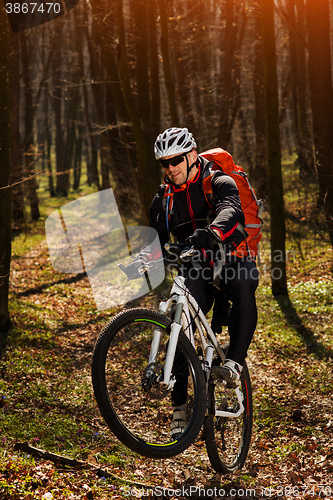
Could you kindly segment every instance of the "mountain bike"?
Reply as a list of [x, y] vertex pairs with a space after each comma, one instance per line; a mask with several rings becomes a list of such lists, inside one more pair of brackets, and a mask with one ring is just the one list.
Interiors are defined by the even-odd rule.
[[[171, 244], [164, 258], [165, 263], [177, 269], [178, 274], [174, 277], [170, 297], [161, 301], [158, 312], [144, 308], [127, 309], [114, 316], [101, 332], [95, 346], [92, 364], [92, 379], [95, 396], [100, 412], [111, 430], [124, 445], [145, 457], [161, 459], [177, 455], [194, 443], [202, 427], [208, 455], [215, 470], [226, 474], [241, 468], [245, 462], [250, 444], [252, 428], [252, 393], [249, 373], [245, 362], [239, 386], [229, 388], [224, 381], [212, 378], [214, 367], [224, 363], [229, 345], [220, 345], [206, 318], [185, 284], [186, 277], [190, 267], [200, 265], [196, 261], [199, 252], [182, 244]], [[169, 434], [173, 407], [171, 401], [177, 398], [184, 389], [184, 383], [187, 390], [187, 426], [177, 439], [171, 439]], [[143, 265], [139, 272], [147, 276], [147, 265]]]

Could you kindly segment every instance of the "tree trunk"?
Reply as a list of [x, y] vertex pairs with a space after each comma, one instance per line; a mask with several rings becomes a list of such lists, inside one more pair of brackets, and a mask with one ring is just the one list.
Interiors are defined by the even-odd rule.
[[59, 44], [54, 51], [52, 62], [52, 88], [53, 86], [52, 97], [54, 114], [55, 126], [56, 166], [57, 177], [56, 178], [56, 193], [60, 196], [67, 196], [69, 187], [69, 175], [65, 163], [65, 155], [64, 148], [65, 142], [62, 115], [63, 112], [62, 107], [63, 100], [62, 89], [62, 63], [61, 65], [62, 55], [61, 44]]
[[[116, 18], [115, 14], [112, 10], [110, 17], [105, 15], [107, 6], [100, 3], [92, 2], [93, 18], [97, 25], [97, 29], [93, 31], [96, 37], [94, 41], [87, 38], [88, 46], [95, 42], [100, 47], [103, 66], [106, 73], [106, 121], [111, 125], [108, 134], [111, 158], [110, 167], [114, 185], [114, 193], [120, 213], [130, 215], [133, 211], [133, 202], [129, 195], [129, 187], [132, 193], [139, 193], [139, 176], [138, 163], [134, 147], [135, 141], [128, 111], [124, 99], [113, 44], [113, 39], [116, 28], [115, 22]], [[147, 215], [144, 210], [141, 196], [134, 196], [135, 213], [140, 214], [139, 218], [145, 225], [147, 222]]]
[[314, 158], [314, 151], [313, 138], [309, 116], [311, 114], [309, 94], [309, 83], [307, 67], [306, 35], [305, 16], [305, 11], [304, 0], [295, 0], [295, 4], [297, 9], [297, 22], [296, 26], [298, 35], [297, 40], [297, 53], [298, 75], [297, 100], [297, 115], [299, 134], [299, 140], [298, 153], [300, 160], [300, 177], [306, 179], [310, 178], [315, 175]]
[[265, 115], [265, 103], [264, 86], [265, 86], [264, 73], [262, 39], [261, 24], [261, 11], [256, 1], [253, 6], [255, 15], [255, 55], [253, 81], [255, 105], [255, 115], [254, 122], [256, 142], [255, 161], [254, 169], [249, 173], [254, 180], [254, 184], [257, 189], [259, 197], [266, 198], [268, 194], [267, 189], [268, 184], [267, 173], [267, 159], [266, 138]]
[[234, 0], [226, 0], [225, 7], [225, 19], [226, 23], [224, 33], [224, 62], [222, 76], [222, 83], [220, 117], [221, 116], [218, 133], [218, 144], [224, 145], [223, 147], [228, 148], [228, 138], [230, 137], [229, 118], [230, 108], [232, 97], [232, 75], [234, 54], [236, 45], [236, 26], [234, 22]]
[[35, 113], [33, 103], [33, 95], [31, 69], [31, 61], [28, 54], [28, 40], [25, 32], [24, 31], [20, 33], [21, 38], [22, 70], [25, 87], [24, 91], [25, 99], [25, 104], [24, 108], [25, 112], [25, 123], [23, 147], [25, 167], [25, 174], [30, 178], [26, 181], [27, 193], [27, 197], [29, 201], [31, 212], [31, 218], [33, 221], [38, 220], [40, 216], [39, 207], [39, 202], [37, 192], [37, 187], [36, 178], [31, 176], [35, 175], [34, 160], [34, 117]]
[[161, 50], [163, 62], [164, 73], [165, 83], [167, 91], [172, 126], [179, 127], [179, 119], [177, 107], [177, 103], [175, 87], [172, 72], [170, 58], [168, 19], [167, 8], [165, 0], [157, 0], [159, 8], [160, 15], [161, 31]]
[[[110, 146], [108, 137], [108, 133], [106, 113], [106, 89], [107, 83], [103, 82], [107, 78], [103, 78], [105, 70], [103, 66], [100, 51], [96, 50], [96, 45], [92, 43], [93, 40], [98, 42], [98, 26], [95, 21], [92, 26], [92, 36], [88, 43], [88, 46], [90, 58], [90, 67], [91, 79], [93, 83], [91, 87], [97, 124], [100, 128], [99, 138], [100, 144], [100, 153], [101, 189], [106, 189], [110, 188]], [[86, 31], [87, 39], [88, 41], [88, 34]]]
[[[287, 23], [289, 44], [289, 57], [290, 63], [289, 67], [290, 73], [290, 92], [292, 100], [290, 108], [291, 110], [292, 122], [294, 126], [294, 133], [295, 135], [296, 149], [299, 154], [299, 128], [297, 112], [298, 90], [298, 71], [297, 48], [297, 42], [295, 30], [292, 28], [295, 27], [295, 0], [287, 0], [286, 6], [286, 10], [289, 22]], [[298, 154], [298, 162], [301, 159]], [[285, 86], [288, 88], [288, 95], [289, 93], [289, 87]]]
[[271, 271], [272, 292], [274, 295], [287, 294], [286, 260], [285, 255], [285, 238], [286, 236], [281, 159], [279, 120], [278, 85], [276, 62], [276, 53], [274, 23], [274, 0], [261, 0], [261, 10], [262, 32], [265, 85], [266, 128], [267, 148], [268, 170], [268, 185], [270, 205], [271, 258], [272, 273]]
[[[203, 0], [193, 0], [191, 3], [191, 15], [193, 18], [195, 30], [193, 34], [197, 53], [196, 55], [197, 59], [199, 84], [202, 101], [203, 116], [201, 117], [201, 121], [205, 118], [205, 135], [204, 144], [207, 145], [211, 139], [211, 135], [214, 129], [214, 124], [212, 118], [214, 110], [214, 103], [212, 87], [212, 79], [211, 62], [213, 50], [210, 38], [214, 35], [213, 30], [210, 29], [211, 23], [209, 18], [211, 9], [210, 4]], [[200, 131], [202, 135], [203, 130]]]
[[[78, 75], [72, 75], [71, 81], [74, 82], [73, 88], [67, 89], [67, 115], [64, 120], [67, 124], [64, 145], [64, 167], [67, 173], [67, 191], [69, 188], [69, 174], [73, 164], [73, 159], [75, 147], [76, 139], [76, 125], [79, 103], [80, 105], [80, 98], [81, 98], [79, 86]], [[73, 65], [74, 67], [74, 60]]]
[[22, 148], [20, 132], [20, 53], [19, 34], [10, 34], [10, 84], [11, 104], [10, 108], [11, 114], [11, 156], [12, 172], [11, 183], [20, 182], [12, 187], [12, 221], [18, 223], [23, 223], [25, 219], [24, 210], [24, 202], [23, 183], [21, 182], [23, 178], [23, 163]]
[[[82, 84], [82, 89], [85, 115], [91, 153], [87, 162], [88, 177], [90, 184], [94, 182], [99, 191], [101, 188], [99, 177], [97, 158], [98, 160], [98, 153], [89, 111], [89, 101], [86, 71], [84, 64], [83, 45], [83, 40], [82, 31], [77, 24], [75, 30], [75, 42], [78, 55], [78, 60], [79, 72]], [[94, 72], [92, 68], [89, 69], [92, 74], [91, 77], [93, 77]], [[87, 33], [87, 26], [85, 26], [86, 35]], [[95, 65], [94, 59], [90, 58]], [[89, 41], [88, 46], [89, 48]]]
[[[133, 3], [133, 10], [135, 26], [134, 34], [135, 38], [137, 93], [137, 108], [140, 118], [142, 131], [145, 143], [145, 148], [147, 152], [147, 169], [150, 173], [148, 182], [153, 186], [154, 195], [157, 188], [160, 183], [160, 171], [156, 166], [156, 162], [153, 153], [153, 141], [157, 138], [152, 135], [151, 120], [150, 85], [149, 70], [149, 61], [148, 24], [148, 9], [146, 0], [135, 0]], [[152, 198], [148, 201], [150, 206]]]
[[[193, 106], [191, 96], [191, 87], [193, 87], [192, 69], [194, 64], [196, 64], [195, 57], [191, 57], [188, 53], [189, 47], [184, 47], [183, 41], [184, 39], [184, 25], [188, 30], [188, 24], [190, 17], [187, 11], [186, 5], [177, 3], [173, 8], [172, 14], [175, 24], [173, 32], [173, 50], [178, 86], [178, 92], [182, 115], [182, 122], [193, 134], [198, 142], [198, 131], [197, 122], [200, 121], [200, 129], [202, 128], [201, 119], [202, 119], [200, 99], [194, 101], [197, 105]], [[196, 120], [199, 115], [199, 120]]]
[[46, 143], [45, 147], [46, 151], [46, 160], [47, 166], [48, 184], [51, 198], [55, 196], [55, 192], [54, 188], [52, 168], [51, 154], [52, 134], [50, 129], [49, 106], [49, 101], [48, 82], [45, 94], [45, 125]]
[[160, 97], [159, 65], [157, 34], [157, 7], [156, 0], [151, 0], [148, 10], [148, 21], [149, 43], [149, 58], [150, 80], [151, 111], [151, 125], [152, 137], [154, 141], [160, 131], [161, 112]]
[[333, 247], [333, 136], [332, 132], [333, 128], [333, 96], [331, 66], [330, 33], [330, 19], [329, 0], [307, 0], [306, 5], [306, 12], [308, 35], [308, 58], [309, 78], [311, 102], [313, 121], [313, 130], [316, 158], [316, 166], [318, 175], [321, 194], [323, 200], [330, 239]]
[[[114, 192], [120, 214], [123, 216], [132, 218], [134, 214], [139, 215], [138, 220], [144, 224], [147, 224], [147, 214], [142, 212], [142, 205], [140, 205], [140, 200], [138, 184], [131, 168], [128, 163], [127, 152], [128, 148], [124, 142], [122, 136], [119, 132], [119, 128], [113, 125], [109, 131], [108, 137], [110, 146], [111, 160], [110, 164], [113, 182], [115, 186]], [[110, 124], [116, 124], [117, 120], [113, 98], [110, 87], [107, 87], [107, 117]]]
[[146, 0], [135, 0], [132, 4], [134, 23], [135, 54], [136, 58], [136, 70], [137, 92], [137, 107], [143, 127], [146, 140], [151, 142], [150, 133], [150, 103], [149, 80], [149, 66], [148, 27], [148, 17], [147, 4]]
[[[123, 4], [122, 0], [117, 0], [117, 18], [119, 39], [119, 43], [117, 49], [117, 56], [119, 72], [121, 80], [124, 100], [131, 120], [133, 131], [136, 142], [137, 153], [139, 172], [138, 180], [139, 190], [139, 194], [144, 210], [144, 215], [148, 213], [152, 200], [158, 186], [151, 175], [151, 169], [149, 165], [148, 151], [141, 125], [141, 121], [138, 112], [133, 96], [128, 65], [126, 43], [125, 30], [123, 14]], [[148, 221], [147, 215], [144, 217]]]
[[[0, 9], [0, 89], [1, 89], [0, 96], [0, 331], [4, 333], [10, 326], [10, 322], [8, 306], [9, 280], [11, 253], [11, 190], [9, 187], [11, 179], [10, 175], [11, 171], [10, 138], [10, 103], [9, 68], [9, 26], [5, 9], [1, 4]], [[2, 343], [6, 337], [0, 337]], [[0, 345], [0, 349], [4, 346]]]
[[[287, 5], [290, 57], [291, 85], [292, 106], [295, 128], [295, 133], [297, 157], [297, 163], [299, 167], [301, 179], [313, 176], [314, 172], [312, 138], [307, 123], [307, 103], [306, 92], [308, 79], [306, 70], [305, 47], [304, 12], [304, 0], [288, 0]], [[297, 7], [297, 24], [296, 21], [296, 5]]]
[[[241, 56], [242, 45], [247, 21], [247, 13], [245, 8], [245, 4], [241, 5], [240, 4], [241, 10], [238, 14], [238, 19], [237, 23], [239, 26], [239, 32], [237, 38], [234, 54], [233, 62], [232, 79], [232, 104], [228, 126], [227, 135], [225, 139], [225, 144], [227, 145], [230, 143], [233, 129], [236, 118], [241, 107], [241, 73], [243, 68], [240, 60]], [[245, 147], [245, 144], [242, 146]]]
[[82, 136], [83, 132], [83, 128], [80, 119], [79, 122], [77, 126], [77, 132], [75, 148], [75, 153], [73, 174], [73, 189], [75, 190], [79, 189], [80, 184], [81, 172], [82, 153], [83, 141]]

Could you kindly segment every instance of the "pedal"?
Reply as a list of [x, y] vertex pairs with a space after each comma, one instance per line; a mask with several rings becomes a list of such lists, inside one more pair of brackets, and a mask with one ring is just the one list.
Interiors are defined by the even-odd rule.
[[222, 383], [227, 387], [225, 388], [230, 388], [234, 389], [238, 387], [240, 384], [240, 382], [238, 383], [228, 376], [228, 370], [224, 369], [220, 366], [215, 366], [213, 365], [211, 369], [211, 378], [214, 380], [222, 381]]

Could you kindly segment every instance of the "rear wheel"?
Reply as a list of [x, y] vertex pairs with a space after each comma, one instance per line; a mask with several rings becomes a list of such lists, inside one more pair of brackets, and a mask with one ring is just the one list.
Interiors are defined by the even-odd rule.
[[[172, 390], [161, 384], [167, 344], [170, 333], [170, 318], [150, 310], [142, 309], [132, 309], [123, 312], [113, 318], [100, 334], [95, 347], [92, 365], [92, 378], [95, 395], [100, 410], [107, 424], [117, 437], [127, 446], [138, 453], [151, 458], [164, 458], [171, 457], [181, 452], [193, 443], [199, 432], [203, 422], [206, 408], [205, 382], [201, 365], [193, 347], [186, 336], [181, 331], [172, 372], [175, 383]], [[175, 440], [170, 439], [170, 427], [172, 415], [171, 398], [180, 402], [187, 401], [187, 425], [182, 435]], [[148, 362], [153, 334], [156, 329], [161, 335], [160, 346], [154, 363]]]
[[247, 456], [251, 439], [253, 413], [251, 384], [248, 369], [246, 363], [244, 363], [241, 378], [241, 385], [240, 389], [242, 402], [245, 410], [237, 417], [217, 416], [217, 410], [231, 412], [235, 414], [239, 411], [240, 405], [235, 390], [231, 388], [226, 388], [222, 382], [210, 380], [208, 392], [209, 402], [208, 401], [209, 411], [205, 419], [205, 438], [208, 455], [214, 469], [219, 472], [226, 473], [230, 473], [242, 468]]

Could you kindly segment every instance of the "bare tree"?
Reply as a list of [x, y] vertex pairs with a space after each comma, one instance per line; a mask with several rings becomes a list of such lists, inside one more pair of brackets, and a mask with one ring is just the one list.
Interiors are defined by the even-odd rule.
[[35, 171], [34, 150], [34, 124], [35, 112], [33, 98], [32, 67], [32, 62], [31, 57], [32, 53], [29, 49], [29, 37], [25, 31], [21, 31], [21, 38], [22, 69], [24, 84], [24, 107], [25, 111], [24, 116], [24, 129], [23, 148], [25, 167], [25, 172], [29, 177], [26, 182], [27, 190], [27, 197], [29, 201], [31, 213], [31, 219], [34, 221], [38, 220], [40, 216], [36, 179], [34, 176]]
[[11, 179], [10, 136], [10, 99], [9, 76], [9, 26], [5, 9], [3, 5], [0, 8], [0, 86], [1, 90], [0, 95], [0, 331], [4, 331], [10, 327], [10, 322], [8, 306], [9, 278], [11, 254], [11, 190], [9, 187]]
[[[119, 209], [122, 214], [128, 214], [133, 208], [134, 203], [137, 212], [141, 213], [140, 217], [143, 222], [147, 223], [147, 215], [144, 211], [142, 197], [133, 195], [139, 192], [138, 188], [140, 175], [135, 148], [135, 138], [128, 109], [126, 105], [123, 88], [117, 61], [117, 53], [115, 47], [115, 33], [117, 32], [116, 5], [111, 6], [111, 15], [107, 15], [109, 8], [108, 3], [92, 2], [92, 22], [96, 24], [94, 31], [94, 39], [86, 33], [89, 50], [91, 50], [90, 57], [94, 57], [94, 50], [100, 50], [103, 70], [105, 74], [106, 89], [105, 118], [104, 128], [109, 140], [110, 150], [110, 167], [115, 187], [115, 195]], [[129, 205], [129, 200], [131, 196], [137, 200]], [[93, 50], [89, 47], [91, 43]]]
[[179, 99], [180, 111], [182, 118], [182, 125], [189, 127], [197, 139], [199, 132], [198, 121], [201, 123], [202, 109], [199, 96], [192, 97], [196, 90], [196, 82], [193, 77], [196, 72], [192, 69], [196, 63], [195, 57], [192, 57], [194, 42], [187, 39], [190, 25], [191, 17], [188, 6], [185, 2], [180, 3], [172, 2], [169, 4], [172, 9], [172, 51], [177, 82], [177, 87]]
[[167, 91], [171, 118], [171, 122], [173, 126], [179, 126], [179, 117], [178, 113], [175, 86], [172, 71], [170, 56], [169, 31], [168, 25], [167, 4], [166, 0], [157, 0], [159, 8], [161, 28], [161, 50], [163, 61], [165, 83]]
[[12, 189], [12, 217], [13, 221], [20, 223], [24, 222], [25, 218], [24, 211], [24, 202], [23, 183], [19, 181], [23, 180], [23, 164], [22, 147], [20, 129], [20, 72], [20, 34], [10, 34], [10, 84], [11, 104], [10, 108], [11, 112], [11, 145], [12, 181], [14, 185]]
[[138, 173], [137, 177], [139, 190], [139, 195], [145, 214], [147, 214], [153, 197], [158, 186], [159, 178], [157, 174], [157, 170], [154, 166], [151, 150], [151, 145], [146, 142], [143, 131], [141, 119], [133, 92], [131, 78], [128, 61], [126, 36], [124, 19], [123, 0], [117, 0], [117, 21], [119, 41], [117, 49], [117, 59], [124, 100], [132, 123], [133, 133], [135, 138], [138, 162]]
[[286, 260], [285, 251], [285, 239], [286, 235], [282, 176], [279, 119], [278, 86], [276, 62], [275, 29], [274, 31], [274, 0], [261, 0], [261, 10], [263, 53], [265, 78], [266, 135], [267, 141], [268, 177], [268, 185], [270, 208], [271, 257], [272, 273], [272, 292], [274, 295], [287, 294]]
[[257, 187], [258, 192], [261, 197], [267, 197], [267, 162], [266, 139], [265, 116], [264, 76], [263, 54], [262, 41], [261, 18], [260, 6], [255, 0], [252, 6], [255, 19], [254, 61], [253, 78], [254, 98], [255, 114], [254, 123], [256, 143], [254, 168], [250, 172]]
[[151, 0], [148, 10], [149, 55], [150, 86], [151, 104], [151, 131], [153, 140], [157, 136], [160, 131], [161, 112], [160, 78], [158, 50], [157, 33], [157, 5], [156, 0]]
[[308, 61], [311, 102], [313, 122], [313, 130], [316, 159], [316, 165], [321, 195], [323, 201], [331, 244], [333, 245], [333, 125], [333, 99], [330, 36], [330, 19], [329, 0], [306, 0], [306, 12], [308, 36], [308, 48], [309, 56]]
[[282, 11], [287, 22], [290, 54], [290, 78], [292, 102], [292, 111], [293, 121], [295, 128], [295, 140], [297, 156], [297, 161], [300, 171], [300, 176], [304, 178], [314, 175], [313, 147], [313, 143], [309, 126], [308, 116], [310, 108], [310, 104], [308, 101], [308, 78], [306, 64], [306, 50], [305, 11], [304, 0], [287, 0], [286, 5], [286, 11]]

